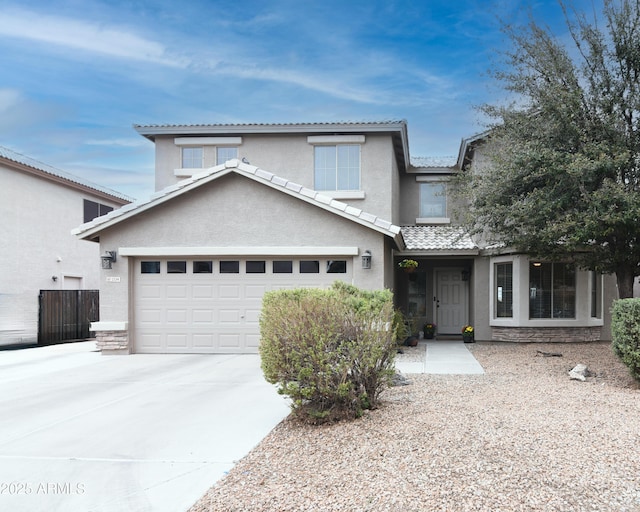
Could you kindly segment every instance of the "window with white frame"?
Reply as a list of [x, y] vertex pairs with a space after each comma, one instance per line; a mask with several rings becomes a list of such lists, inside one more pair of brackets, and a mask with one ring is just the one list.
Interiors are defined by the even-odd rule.
[[513, 318], [513, 262], [495, 263], [495, 318]]
[[342, 145], [323, 145], [314, 147], [314, 155], [315, 189], [327, 191], [338, 190], [360, 190], [360, 145], [352, 144], [344, 144]]
[[566, 263], [535, 262], [530, 262], [529, 271], [529, 306], [530, 318], [534, 319], [547, 318], [576, 318], [576, 271], [574, 265]]
[[420, 184], [420, 207], [419, 218], [447, 218], [447, 190], [446, 183], [440, 182], [424, 182]]
[[203, 168], [203, 147], [182, 147], [182, 168], [189, 169], [198, 169]]
[[224, 163], [229, 160], [236, 159], [238, 158], [238, 148], [233, 146], [229, 147], [222, 146], [216, 148], [216, 164], [219, 165]]

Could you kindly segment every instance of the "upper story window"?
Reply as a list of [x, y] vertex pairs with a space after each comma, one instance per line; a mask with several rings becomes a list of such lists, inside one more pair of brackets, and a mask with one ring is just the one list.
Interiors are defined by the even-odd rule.
[[313, 135], [307, 137], [307, 142], [314, 146], [314, 189], [320, 191], [331, 197], [338, 199], [365, 199], [365, 193], [361, 188], [361, 149], [365, 143], [366, 139], [365, 135], [351, 134], [347, 135]]
[[336, 145], [334, 146], [317, 146], [314, 148], [315, 154], [314, 160], [315, 180], [315, 189], [332, 191], [335, 190], [360, 190], [360, 145]]
[[182, 168], [186, 168], [197, 169], [203, 168], [203, 147], [182, 147]]
[[84, 223], [89, 222], [95, 218], [106, 214], [112, 211], [114, 208], [110, 206], [101, 204], [90, 200], [84, 199], [83, 208], [83, 213]]
[[216, 147], [216, 165], [222, 164], [229, 160], [236, 159], [238, 158], [238, 147]]
[[419, 216], [422, 218], [429, 218], [442, 219], [447, 217], [447, 188], [445, 183], [441, 182], [428, 182], [420, 184], [420, 209]]
[[190, 177], [195, 173], [194, 169], [204, 169], [225, 163], [226, 161], [238, 158], [239, 148], [242, 144], [242, 137], [178, 137], [174, 138], [174, 143], [181, 151], [180, 168], [174, 170], [174, 175], [178, 177]]

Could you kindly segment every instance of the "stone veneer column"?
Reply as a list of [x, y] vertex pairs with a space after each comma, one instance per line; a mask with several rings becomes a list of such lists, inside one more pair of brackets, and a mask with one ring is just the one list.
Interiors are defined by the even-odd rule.
[[128, 335], [128, 330], [105, 330], [95, 332], [97, 347], [102, 353], [103, 355], [120, 354], [130, 354]]

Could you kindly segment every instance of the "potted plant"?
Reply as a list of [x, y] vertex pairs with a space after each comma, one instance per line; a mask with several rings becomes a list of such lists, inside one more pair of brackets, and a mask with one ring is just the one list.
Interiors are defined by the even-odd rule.
[[464, 343], [473, 343], [474, 341], [474, 330], [473, 326], [469, 325], [466, 325], [462, 330], [462, 335]]
[[398, 263], [398, 267], [402, 269], [406, 272], [409, 273], [414, 272], [417, 267], [418, 267], [418, 262], [412, 259], [404, 259]]
[[428, 322], [424, 324], [423, 329], [424, 338], [427, 339], [433, 339], [435, 334], [436, 328], [436, 324], [429, 322]]

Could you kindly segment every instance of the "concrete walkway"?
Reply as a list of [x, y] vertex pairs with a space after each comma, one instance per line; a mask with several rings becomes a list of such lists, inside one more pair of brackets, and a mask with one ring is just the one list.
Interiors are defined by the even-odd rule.
[[475, 358], [462, 341], [430, 341], [423, 342], [418, 346], [424, 346], [425, 350], [425, 356], [422, 361], [396, 361], [396, 367], [401, 373], [412, 374], [434, 374], [455, 375], [484, 374], [484, 370], [480, 364]]

